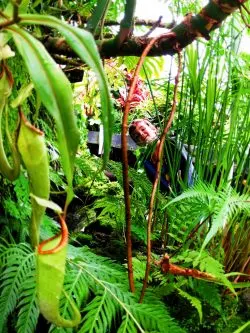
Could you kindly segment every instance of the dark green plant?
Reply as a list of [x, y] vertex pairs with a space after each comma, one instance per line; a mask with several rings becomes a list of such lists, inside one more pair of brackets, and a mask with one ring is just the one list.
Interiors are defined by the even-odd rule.
[[[122, 266], [118, 265], [107, 259], [97, 256], [90, 252], [88, 248], [77, 248], [69, 245], [64, 288], [66, 293], [73, 298], [83, 312], [81, 323], [76, 332], [107, 332], [113, 329], [118, 332], [144, 332], [148, 331], [167, 332], [183, 332], [168, 314], [166, 306], [150, 292], [144, 304], [138, 304], [136, 296], [127, 292], [128, 286], [127, 282], [124, 278], [125, 270]], [[4, 327], [7, 318], [15, 308], [19, 309], [16, 324], [17, 332], [34, 332], [37, 322], [39, 313], [36, 292], [35, 263], [35, 254], [27, 244], [21, 244], [15, 245], [4, 244], [0, 246], [0, 252], [1, 274], [2, 278], [0, 307], [2, 315], [0, 321], [0, 330]], [[63, 317], [70, 318], [71, 306], [68, 298], [62, 296], [60, 303], [60, 309]], [[50, 331], [55, 332], [65, 332], [65, 329], [51, 326]]]
[[[119, 1], [80, 1], [76, 2], [41, 0], [33, 2], [16, 0], [11, 2], [2, 0], [0, 16], [0, 100], [1, 104], [0, 149], [0, 168], [3, 175], [14, 182], [1, 184], [4, 194], [1, 202], [6, 214], [2, 236], [10, 241], [0, 245], [1, 298], [0, 303], [0, 331], [9, 328], [6, 322], [13, 312], [18, 313], [18, 318], [14, 324], [18, 332], [34, 332], [40, 312], [56, 325], [75, 325], [79, 319], [72, 323], [72, 298], [83, 313], [80, 326], [74, 330], [81, 332], [147, 332], [183, 331], [171, 319], [161, 299], [152, 287], [160, 285], [159, 292], [167, 294], [167, 288], [190, 302], [197, 312], [201, 323], [203, 317], [201, 298], [211, 305], [208, 299], [209, 287], [191, 281], [184, 277], [163, 276], [157, 267], [152, 275], [151, 284], [143, 304], [138, 304], [138, 291], [133, 295], [127, 292], [128, 288], [123, 267], [93, 254], [87, 249], [69, 246], [66, 261], [66, 247], [68, 236], [65, 221], [69, 204], [74, 195], [73, 189], [83, 188], [85, 204], [91, 198], [91, 206], [83, 208], [92, 214], [92, 219], [111, 226], [118, 233], [124, 229], [124, 208], [121, 189], [121, 171], [117, 173], [118, 182], [111, 185], [100, 170], [107, 163], [110, 147], [113, 121], [111, 100], [107, 81], [96, 46], [105, 57], [108, 51], [122, 52], [129, 45], [139, 46], [138, 56], [148, 36], [133, 40], [132, 31], [135, 1], [127, 1], [125, 5]], [[222, 28], [202, 56], [203, 44], [197, 44], [185, 53], [182, 87], [179, 96], [178, 115], [172, 131], [179, 146], [185, 145], [189, 152], [188, 158], [193, 160], [198, 178], [213, 183], [211, 187], [196, 188], [169, 203], [169, 207], [180, 202], [180, 212], [172, 211], [167, 214], [161, 210], [167, 204], [164, 195], [158, 194], [154, 211], [154, 240], [172, 255], [171, 262], [192, 269], [198, 268], [203, 272], [213, 273], [215, 280], [235, 294], [234, 288], [248, 285], [229, 282], [222, 267], [223, 252], [221, 247], [217, 248], [221, 239], [220, 232], [226, 221], [228, 235], [235, 230], [237, 236], [229, 241], [243, 249], [246, 238], [238, 242], [244, 225], [239, 220], [244, 209], [244, 221], [248, 221], [248, 170], [249, 122], [248, 83], [244, 78], [244, 72], [239, 75], [237, 53], [238, 29], [231, 20], [228, 30]], [[70, 84], [57, 64], [70, 64], [75, 61], [85, 70], [85, 75], [89, 81], [89, 72], [82, 65], [82, 61], [94, 71], [100, 92], [100, 98], [96, 95], [97, 85], [89, 93], [87, 103], [96, 103], [97, 114], [104, 126], [104, 164], [92, 162], [84, 151], [86, 147], [86, 127], [76, 123], [86, 122], [79, 105], [73, 111], [73, 97]], [[40, 165], [34, 166], [37, 159], [32, 153], [27, 159], [19, 145], [19, 153], [16, 148], [18, 121], [17, 106], [37, 125], [41, 125], [50, 142], [50, 148], [57, 147], [59, 158], [51, 161], [50, 168], [53, 188], [62, 192], [62, 208], [48, 200], [48, 187], [43, 197], [43, 181], [48, 182], [49, 162], [45, 159], [46, 174], [42, 180]], [[175, 53], [202, 34], [208, 39], [210, 30], [217, 28], [230, 12], [236, 10], [239, 4], [234, 1], [225, 1], [229, 12], [211, 2], [205, 7], [209, 14], [204, 16], [205, 10], [195, 16], [187, 15], [182, 23], [174, 27], [170, 40], [160, 39], [159, 44], [163, 52]], [[131, 170], [130, 175], [133, 182], [131, 213], [134, 225], [132, 229], [134, 238], [145, 241], [144, 228], [148, 213], [147, 205], [150, 195], [150, 185], [144, 174]], [[171, 72], [166, 82], [168, 87], [161, 86], [163, 96], [159, 110], [150, 79], [160, 65], [160, 61], [149, 59], [144, 71], [152, 98], [154, 109], [153, 118], [160, 128], [164, 127], [171, 109]], [[32, 214], [39, 213], [37, 226], [42, 222], [41, 231], [30, 232], [34, 247], [39, 243], [39, 237], [44, 240], [34, 252], [26, 243], [15, 244], [15, 240], [25, 242], [30, 212], [28, 185], [25, 170], [17, 181], [20, 169], [20, 153], [28, 170], [31, 192]], [[125, 14], [118, 35], [113, 39], [106, 41], [103, 37], [112, 30], [105, 27], [106, 19], [117, 19], [123, 9]], [[52, 208], [59, 216], [61, 231], [58, 237], [47, 240], [58, 231], [50, 219], [41, 217], [46, 207]], [[180, 184], [174, 184], [179, 163], [178, 153], [167, 159], [172, 168], [173, 195]], [[80, 24], [88, 22], [87, 28], [100, 39], [96, 42], [88, 31], [71, 26], [60, 20], [61, 16]], [[221, 313], [220, 301], [215, 285], [210, 288], [215, 310]], [[134, 263], [137, 270], [137, 279], [141, 280], [142, 259]], [[65, 261], [67, 267], [64, 288], [68, 297], [63, 295], [59, 306], [64, 277]], [[189, 4], [182, 6], [178, 0], [176, 12], [186, 12]], [[11, 73], [24, 64], [26, 68], [21, 75]], [[230, 43], [230, 52], [224, 52], [224, 39]], [[52, 326], [49, 331], [68, 331], [68, 329]], [[222, 68], [228, 73], [227, 77], [220, 72], [221, 59], [225, 60]], [[20, 228], [8, 226], [9, 221], [15, 224], [21, 220]], [[17, 204], [23, 204], [23, 210], [14, 209], [14, 199]], [[239, 195], [228, 184], [236, 187], [245, 194]], [[183, 174], [180, 183], [184, 188], [187, 183]], [[58, 32], [65, 38], [68, 47], [63, 40], [58, 41]], [[57, 62], [52, 59], [43, 44], [51, 51]], [[13, 60], [8, 59], [14, 56], [12, 49], [20, 55]], [[34, 182], [39, 183], [38, 191], [33, 190]], [[182, 220], [180, 214], [188, 214], [189, 218]], [[204, 226], [197, 232], [196, 227], [204, 222]], [[126, 62], [132, 66], [134, 59], [130, 58]], [[244, 258], [240, 265], [244, 268], [247, 262]], [[58, 56], [66, 50], [68, 57]], [[53, 283], [46, 290], [46, 284], [48, 280]], [[187, 205], [182, 203], [181, 199], [187, 199]], [[227, 256], [228, 268], [232, 264]], [[241, 9], [247, 10], [243, 1]], [[81, 138], [79, 129], [85, 133]], [[33, 168], [31, 176], [29, 162]], [[56, 18], [46, 14], [55, 14]], [[143, 115], [143, 109], [137, 113]], [[46, 304], [51, 306], [48, 312]], [[210, 223], [210, 230], [205, 226]], [[203, 252], [205, 245], [208, 252]], [[52, 118], [46, 115], [47, 110]]]

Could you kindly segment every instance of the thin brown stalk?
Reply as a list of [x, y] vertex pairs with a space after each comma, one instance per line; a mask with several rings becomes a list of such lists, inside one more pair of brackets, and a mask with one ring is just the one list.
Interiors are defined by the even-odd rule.
[[[11, 19], [7, 19], [7, 20], [0, 23], [0, 29], [2, 29], [19, 22], [20, 21], [19, 14], [19, 8], [21, 1], [22, 0], [15, 0], [17, 1], [13, 2], [13, 17]], [[6, 16], [1, 11], [1, 16], [6, 18]]]
[[148, 221], [147, 230], [147, 260], [144, 280], [139, 302], [142, 303], [145, 293], [147, 286], [148, 278], [150, 270], [151, 264], [151, 229], [152, 219], [154, 208], [154, 204], [157, 190], [160, 176], [160, 170], [164, 144], [166, 136], [172, 124], [172, 123], [176, 109], [177, 95], [177, 91], [178, 85], [181, 69], [181, 54], [179, 49], [177, 47], [178, 57], [178, 70], [177, 74], [175, 78], [175, 83], [172, 107], [168, 121], [161, 136], [159, 144], [157, 160], [156, 173], [151, 195], [149, 207]]
[[146, 56], [156, 41], [164, 37], [170, 38], [175, 37], [175, 33], [168, 33], [157, 37], [153, 38], [144, 50], [137, 64], [128, 94], [127, 99], [123, 113], [122, 126], [122, 133], [121, 137], [122, 147], [123, 184], [124, 192], [125, 209], [126, 227], [127, 255], [128, 273], [129, 284], [131, 293], [135, 291], [134, 280], [133, 276], [132, 253], [131, 226], [131, 220], [130, 201], [129, 190], [128, 167], [127, 144], [127, 136], [126, 136], [128, 128], [128, 116], [130, 108], [131, 101], [136, 85], [138, 78], [139, 72], [141, 68]]

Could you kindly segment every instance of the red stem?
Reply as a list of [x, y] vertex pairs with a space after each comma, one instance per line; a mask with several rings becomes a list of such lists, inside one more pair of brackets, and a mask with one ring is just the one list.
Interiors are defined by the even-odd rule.
[[123, 179], [124, 196], [125, 206], [126, 230], [127, 251], [128, 273], [128, 277], [130, 289], [131, 293], [135, 291], [134, 280], [133, 275], [132, 252], [131, 227], [130, 197], [129, 189], [128, 168], [127, 143], [127, 136], [126, 136], [128, 128], [128, 116], [130, 108], [131, 101], [136, 85], [138, 78], [139, 72], [146, 56], [152, 47], [155, 42], [160, 39], [166, 37], [170, 38], [175, 37], [175, 33], [168, 33], [157, 37], [153, 38], [150, 42], [146, 47], [143, 52], [136, 67], [134, 74], [128, 94], [124, 109], [123, 115], [122, 126], [122, 132], [121, 139], [122, 145]]
[[164, 145], [166, 136], [171, 126], [174, 116], [176, 109], [177, 91], [180, 73], [181, 71], [181, 58], [180, 51], [181, 50], [177, 49], [178, 53], [178, 70], [177, 74], [175, 78], [175, 84], [174, 91], [172, 108], [170, 114], [167, 124], [165, 127], [160, 139], [158, 148], [157, 161], [155, 180], [154, 181], [150, 199], [148, 219], [147, 232], [147, 260], [145, 274], [143, 284], [139, 301], [139, 303], [142, 303], [145, 293], [147, 286], [148, 278], [150, 270], [151, 264], [151, 229], [152, 219], [154, 207], [155, 198], [159, 181], [160, 175], [160, 171], [163, 149]]

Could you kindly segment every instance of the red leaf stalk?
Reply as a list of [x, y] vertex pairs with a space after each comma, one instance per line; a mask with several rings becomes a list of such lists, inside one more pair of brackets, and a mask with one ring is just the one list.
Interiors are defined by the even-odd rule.
[[169, 256], [167, 255], [165, 255], [163, 259], [160, 262], [162, 272], [166, 274], [167, 273], [169, 273], [175, 275], [186, 276], [190, 276], [197, 279], [203, 279], [211, 281], [215, 281], [216, 279], [214, 276], [208, 273], [200, 271], [196, 269], [185, 268], [183, 267], [172, 264], [169, 261]]
[[166, 135], [170, 128], [173, 121], [176, 109], [177, 93], [178, 84], [181, 70], [181, 56], [180, 51], [177, 46], [178, 58], [178, 70], [177, 74], [175, 78], [175, 83], [172, 107], [168, 121], [161, 135], [160, 140], [158, 144], [158, 149], [157, 153], [155, 157], [157, 162], [155, 179], [154, 181], [150, 199], [148, 219], [147, 232], [147, 260], [144, 280], [139, 301], [141, 303], [143, 300], [147, 286], [148, 278], [150, 270], [151, 262], [151, 230], [153, 213], [154, 209], [154, 205], [158, 184], [159, 183], [161, 163]]
[[156, 41], [164, 37], [171, 38], [175, 37], [175, 33], [169, 33], [153, 38], [144, 50], [137, 64], [128, 94], [126, 102], [124, 109], [122, 123], [122, 134], [121, 138], [122, 144], [123, 180], [125, 207], [126, 229], [127, 252], [128, 272], [129, 285], [131, 293], [135, 291], [134, 280], [133, 276], [132, 253], [131, 226], [131, 222], [130, 201], [129, 191], [128, 168], [127, 143], [127, 136], [126, 136], [128, 129], [128, 116], [130, 108], [131, 101], [136, 85], [138, 78], [139, 72], [146, 57], [148, 53]]

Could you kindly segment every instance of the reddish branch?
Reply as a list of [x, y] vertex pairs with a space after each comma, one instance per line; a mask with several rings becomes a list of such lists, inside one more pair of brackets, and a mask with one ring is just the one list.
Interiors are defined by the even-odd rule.
[[148, 221], [147, 230], [147, 261], [144, 280], [139, 302], [141, 303], [143, 300], [147, 286], [148, 278], [150, 270], [151, 262], [151, 234], [152, 220], [154, 208], [155, 198], [157, 191], [159, 181], [160, 177], [161, 171], [160, 172], [164, 145], [166, 136], [172, 124], [174, 118], [175, 110], [176, 112], [177, 92], [178, 85], [181, 69], [181, 56], [179, 47], [177, 44], [178, 60], [178, 70], [177, 74], [175, 78], [175, 85], [174, 90], [172, 107], [168, 121], [161, 135], [156, 154], [154, 154], [157, 163], [156, 168], [156, 172], [151, 195], [149, 207]]
[[164, 274], [171, 273], [169, 274], [184, 276], [190, 276], [197, 279], [203, 279], [211, 281], [215, 281], [216, 279], [214, 276], [208, 273], [202, 272], [198, 270], [194, 269], [186, 268], [172, 264], [170, 263], [168, 255], [165, 255], [162, 260], [158, 263], [157, 264], [161, 266], [161, 269]]
[[123, 173], [123, 183], [124, 193], [125, 207], [126, 229], [127, 252], [128, 270], [128, 274], [130, 289], [133, 293], [135, 291], [133, 275], [132, 254], [131, 228], [131, 220], [129, 188], [128, 169], [127, 141], [128, 121], [128, 116], [131, 105], [131, 101], [136, 85], [138, 78], [139, 72], [146, 57], [148, 53], [156, 41], [166, 37], [166, 34], [170, 38], [174, 37], [174, 33], [169, 33], [153, 38], [151, 41], [146, 47], [142, 54], [136, 67], [132, 81], [130, 87], [127, 98], [123, 113], [122, 126], [121, 143], [122, 141], [122, 151]]
[[[225, 19], [235, 11], [243, 6], [247, 0], [213, 0], [208, 3], [198, 14], [194, 15], [190, 13], [185, 16], [182, 22], [169, 31], [175, 34], [175, 38], [163, 38], [158, 41], [158, 43], [155, 43], [148, 54], [148, 56], [172, 55], [176, 53], [175, 45], [178, 43], [182, 49], [193, 42], [198, 37], [203, 37], [208, 40], [210, 37], [210, 32], [218, 28]], [[108, 39], [101, 41], [97, 41], [100, 53], [103, 58], [107, 58], [121, 56], [140, 56], [147, 45], [151, 42], [152, 38], [148, 38], [143, 36], [141, 37], [131, 37], [120, 47], [117, 43], [117, 38]], [[46, 36], [40, 39], [51, 54], [64, 54], [68, 56], [74, 57], [75, 55], [65, 42], [59, 41], [60, 39]]]

